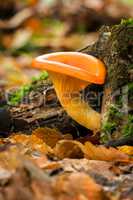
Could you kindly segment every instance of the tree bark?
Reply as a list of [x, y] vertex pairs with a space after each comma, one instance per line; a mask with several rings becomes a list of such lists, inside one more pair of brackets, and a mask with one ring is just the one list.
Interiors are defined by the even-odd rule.
[[102, 104], [102, 141], [105, 142], [115, 139], [126, 137], [130, 137], [133, 136], [133, 106], [132, 102], [133, 98], [133, 20], [129, 19], [121, 22], [121, 24], [110, 27], [104, 27], [100, 30], [100, 34], [99, 39], [94, 45], [87, 47], [81, 51], [93, 55], [100, 59], [104, 62], [107, 68], [107, 77], [104, 89]]

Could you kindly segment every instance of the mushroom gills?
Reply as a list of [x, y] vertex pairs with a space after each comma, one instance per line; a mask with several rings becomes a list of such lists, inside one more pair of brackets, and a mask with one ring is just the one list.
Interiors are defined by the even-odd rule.
[[93, 131], [94, 133], [99, 131], [101, 126], [101, 117], [100, 113], [99, 113], [89, 106], [88, 103], [81, 99], [81, 95], [79, 91], [80, 90], [85, 88], [88, 84], [88, 82], [75, 78], [61, 74], [58, 74], [50, 71], [50, 77], [54, 85], [56, 93], [59, 99], [61, 104], [69, 115], [76, 121], [81, 125]]

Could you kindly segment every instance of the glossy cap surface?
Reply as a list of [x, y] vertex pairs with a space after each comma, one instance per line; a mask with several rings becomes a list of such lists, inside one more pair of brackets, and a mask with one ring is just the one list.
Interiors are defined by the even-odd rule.
[[105, 80], [106, 73], [106, 69], [105, 66], [100, 60], [93, 56], [82, 53], [76, 52], [58, 52], [56, 53], [52, 53], [43, 55], [36, 58], [33, 62], [32, 66], [36, 68], [54, 72], [66, 75], [77, 78], [78, 79], [83, 80], [90, 83], [101, 84], [103, 84]]

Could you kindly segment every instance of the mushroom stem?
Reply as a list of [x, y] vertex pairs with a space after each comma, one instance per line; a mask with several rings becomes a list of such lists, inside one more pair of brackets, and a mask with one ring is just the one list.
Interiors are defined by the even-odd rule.
[[63, 75], [64, 74], [61, 75], [50, 71], [49, 74], [51, 79], [54, 84], [55, 90], [57, 95], [59, 99], [61, 104], [69, 115], [76, 121], [83, 126], [93, 131], [93, 132], [97, 132], [100, 130], [101, 122], [101, 118], [100, 113], [97, 112], [90, 107], [89, 104], [84, 101], [81, 97], [79, 90], [79, 88], [85, 88], [88, 84], [88, 82], [81, 80], [75, 78], [75, 80], [69, 76]]

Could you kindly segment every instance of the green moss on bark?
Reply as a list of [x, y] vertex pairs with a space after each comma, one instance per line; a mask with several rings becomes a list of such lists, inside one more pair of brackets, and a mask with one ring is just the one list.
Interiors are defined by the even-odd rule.
[[44, 71], [45, 72], [40, 73], [40, 75], [36, 77], [32, 77], [32, 79], [31, 83], [23, 86], [17, 90], [13, 92], [9, 95], [8, 104], [14, 106], [18, 105], [25, 96], [29, 94], [33, 89], [34, 91], [36, 87], [37, 88], [39, 83], [44, 80], [48, 78], [48, 73]]
[[82, 52], [94, 55], [100, 59], [104, 62], [107, 68], [107, 77], [104, 89], [102, 112], [102, 131], [101, 138], [104, 138], [104, 142], [115, 138], [115, 139], [131, 135], [132, 129], [128, 127], [130, 127], [129, 116], [133, 116], [133, 106], [132, 102], [133, 98], [133, 43], [133, 19], [128, 19], [126, 20], [122, 20], [120, 24], [110, 27], [102, 27], [98, 41], [92, 46], [86, 47]]

